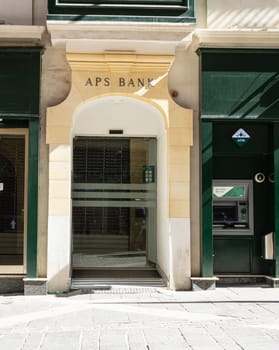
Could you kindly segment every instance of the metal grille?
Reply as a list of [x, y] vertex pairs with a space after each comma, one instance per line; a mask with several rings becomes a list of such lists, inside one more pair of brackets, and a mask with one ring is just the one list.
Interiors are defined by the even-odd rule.
[[129, 151], [129, 140], [125, 139], [109, 139], [95, 138], [77, 137], [74, 141], [74, 157], [73, 161], [74, 169], [74, 183], [129, 183], [129, 168], [130, 170], [129, 162], [130, 158]]
[[[96, 207], [94, 204], [90, 205], [84, 201], [88, 195], [88, 200], [92, 201], [88, 192], [91, 186], [85, 184], [129, 183], [129, 141], [125, 139], [108, 139], [79, 137], [74, 140], [74, 157], [73, 161], [74, 171], [74, 184], [73, 189], [76, 190], [79, 184], [83, 184], [83, 189], [81, 193], [82, 201], [73, 200], [73, 228], [74, 234], [94, 234], [98, 235], [103, 234], [124, 235], [128, 235], [129, 231], [129, 209], [120, 207]], [[98, 186], [98, 193], [103, 197], [103, 186]], [[79, 195], [75, 192], [75, 198]]]
[[23, 251], [24, 239], [23, 235], [24, 231], [24, 204], [25, 160], [25, 140], [24, 135], [0, 135], [0, 265], [23, 265]]

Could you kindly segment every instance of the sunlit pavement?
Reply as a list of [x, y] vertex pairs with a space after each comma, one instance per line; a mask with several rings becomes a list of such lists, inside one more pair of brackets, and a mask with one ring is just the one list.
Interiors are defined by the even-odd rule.
[[97, 291], [91, 294], [85, 294], [68, 297], [58, 297], [54, 295], [42, 296], [24, 296], [18, 295], [0, 296], [0, 350], [54, 350], [58, 349], [73, 350], [99, 350], [168, 349], [172, 350], [187, 349], [244, 349], [250, 350], [265, 349], [270, 350], [279, 348], [279, 289], [259, 287], [218, 288], [214, 291], [196, 292], [173, 292], [165, 289], [143, 288], [116, 288], [112, 291]]

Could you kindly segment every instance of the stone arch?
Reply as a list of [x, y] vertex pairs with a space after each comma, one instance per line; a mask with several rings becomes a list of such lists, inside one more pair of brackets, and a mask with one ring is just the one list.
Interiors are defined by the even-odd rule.
[[[151, 100], [133, 95], [123, 94], [109, 94], [95, 97], [86, 101], [78, 106], [73, 116], [72, 133], [72, 137], [79, 136], [137, 137], [153, 137], [157, 139], [157, 264], [158, 268], [164, 275], [169, 276], [169, 271], [168, 261], [169, 249], [168, 244], [169, 240], [168, 235], [168, 211], [169, 203], [168, 199], [167, 154], [167, 139], [168, 115], [158, 104]], [[108, 132], [113, 129], [122, 130], [124, 134], [112, 135]]]
[[151, 100], [133, 95], [121, 94], [110, 94], [96, 97], [86, 101], [78, 106], [73, 117], [73, 126], [72, 131], [73, 135], [108, 135], [110, 129], [119, 129], [123, 130], [123, 136], [127, 135], [132, 136], [150, 135], [154, 136], [158, 136], [162, 134], [168, 126], [168, 119], [166, 114], [160, 106]]

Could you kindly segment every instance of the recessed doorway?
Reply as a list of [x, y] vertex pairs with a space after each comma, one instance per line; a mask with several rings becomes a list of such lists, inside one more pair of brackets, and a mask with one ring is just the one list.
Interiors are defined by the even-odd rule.
[[72, 257], [72, 266], [74, 270], [107, 269], [150, 269], [155, 267], [157, 258], [156, 223], [157, 192], [156, 177], [157, 142], [155, 138], [95, 137], [75, 136], [73, 143], [73, 172], [72, 195], [72, 230], [73, 234]]
[[25, 273], [25, 268], [26, 222], [26, 207], [27, 167], [27, 163], [26, 158], [27, 154], [27, 131], [21, 129], [20, 131], [3, 129], [0, 133], [0, 273]]

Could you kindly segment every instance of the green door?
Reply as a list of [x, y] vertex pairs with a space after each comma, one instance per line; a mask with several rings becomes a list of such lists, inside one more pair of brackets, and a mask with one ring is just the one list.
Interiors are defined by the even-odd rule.
[[246, 180], [251, 182], [253, 196], [249, 205], [252, 210], [252, 215], [251, 232], [235, 228], [227, 235], [225, 231], [213, 236], [214, 270], [214, 274], [266, 274], [270, 272], [270, 268], [271, 262], [263, 258], [263, 240], [265, 235], [274, 231], [274, 181], [273, 158], [273, 128], [272, 124], [254, 123], [213, 123], [213, 149], [212, 178], [217, 179], [237, 181]]

